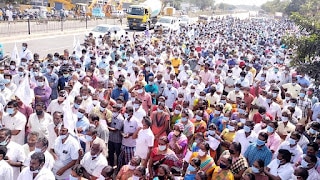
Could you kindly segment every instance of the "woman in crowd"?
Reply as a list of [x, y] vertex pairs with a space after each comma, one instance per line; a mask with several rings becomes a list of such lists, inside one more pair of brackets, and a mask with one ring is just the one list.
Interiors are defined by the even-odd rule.
[[188, 144], [188, 140], [186, 136], [182, 133], [184, 130], [184, 126], [181, 124], [179, 123], [174, 125], [173, 132], [169, 133], [168, 137], [169, 141], [169, 145], [170, 149], [172, 149], [180, 160], [182, 160], [185, 156], [187, 150]]
[[162, 136], [159, 140], [159, 145], [152, 150], [150, 156], [148, 168], [150, 176], [151, 177], [158, 172], [159, 165], [164, 164], [162, 165], [167, 165], [170, 167], [175, 166], [180, 166], [181, 168], [181, 164], [179, 165], [179, 160], [174, 151], [172, 151], [169, 147], [169, 141], [167, 136]]
[[198, 152], [196, 152], [192, 153], [189, 163], [190, 163], [193, 158], [195, 157], [199, 158], [201, 162], [200, 166], [200, 170], [205, 172], [209, 178], [211, 175], [215, 167], [216, 166], [214, 161], [212, 157], [208, 154], [208, 152], [210, 148], [208, 143], [206, 142], [202, 142], [200, 143], [199, 144], [199, 148]]
[[167, 135], [167, 131], [169, 127], [170, 115], [166, 112], [165, 111], [165, 104], [163, 103], [159, 103], [158, 106], [157, 110], [153, 112], [152, 113], [150, 117], [152, 122], [151, 129], [154, 134], [155, 138], [154, 148], [155, 147], [159, 146], [158, 145], [159, 138]]
[[267, 175], [264, 172], [264, 161], [260, 159], [256, 160], [253, 164], [252, 167], [247, 168], [243, 174], [242, 177], [243, 179], [246, 174], [250, 174], [252, 173], [254, 175], [255, 179], [260, 180], [267, 180], [269, 179]]

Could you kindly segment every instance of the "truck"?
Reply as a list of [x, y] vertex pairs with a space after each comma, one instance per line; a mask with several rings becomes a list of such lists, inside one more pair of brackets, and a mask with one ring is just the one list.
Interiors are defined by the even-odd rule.
[[127, 20], [129, 28], [130, 29], [150, 29], [154, 28], [156, 23], [157, 23], [158, 17], [160, 15], [162, 7], [162, 1], [160, 0], [146, 0], [146, 1], [142, 3], [137, 5], [130, 5], [127, 11]]

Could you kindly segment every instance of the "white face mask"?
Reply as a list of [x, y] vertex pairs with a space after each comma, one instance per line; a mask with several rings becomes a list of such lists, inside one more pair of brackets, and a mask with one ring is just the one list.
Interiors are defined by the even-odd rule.
[[133, 175], [132, 178], [132, 180], [140, 180], [140, 177]]
[[198, 150], [198, 154], [199, 156], [203, 156], [207, 153], [205, 152], [200, 149]]

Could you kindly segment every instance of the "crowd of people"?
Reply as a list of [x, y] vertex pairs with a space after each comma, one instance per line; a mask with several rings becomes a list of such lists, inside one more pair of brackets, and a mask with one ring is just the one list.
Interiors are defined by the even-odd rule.
[[295, 52], [282, 43], [282, 35], [300, 32], [291, 21], [268, 19], [249, 19], [243, 20], [229, 17], [214, 19], [208, 23], [196, 23], [168, 33], [155, 35], [151, 32], [120, 35], [114, 32], [95, 38], [90, 34], [81, 48], [76, 48], [71, 54], [67, 49], [62, 53], [48, 54], [44, 60], [40, 59], [38, 54], [31, 51], [42, 47], [28, 47], [28, 43], [23, 43], [19, 60], [11, 61], [0, 67], [0, 117], [1, 121], [0, 138], [0, 179], [13, 180], [53, 180], [94, 179], [139, 180], [151, 179], [158, 180], [208, 180], [255, 180], [315, 180], [319, 179], [320, 165], [320, 103], [315, 93], [318, 89], [307, 75], [289, 66]]

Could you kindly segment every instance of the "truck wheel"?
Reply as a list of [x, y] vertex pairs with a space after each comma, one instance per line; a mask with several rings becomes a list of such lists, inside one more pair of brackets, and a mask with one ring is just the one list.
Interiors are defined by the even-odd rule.
[[130, 28], [128, 29], [133, 30], [133, 27], [131, 26], [128, 27]]

